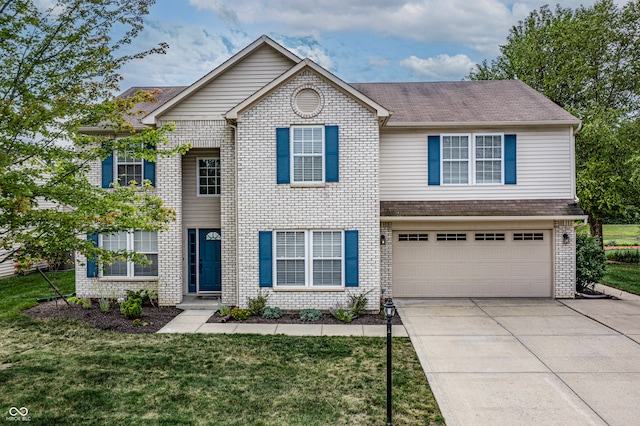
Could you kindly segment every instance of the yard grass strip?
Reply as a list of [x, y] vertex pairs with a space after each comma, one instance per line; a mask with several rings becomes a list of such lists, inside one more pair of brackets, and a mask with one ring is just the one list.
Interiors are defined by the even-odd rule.
[[[241, 335], [151, 334], [133, 335], [99, 331], [77, 321], [65, 320], [37, 321], [18, 313], [19, 307], [27, 307], [35, 297], [42, 297], [45, 289], [27, 277], [16, 277], [17, 281], [0, 280], [0, 384], [0, 416], [7, 416], [10, 407], [28, 407], [32, 425], [71, 424], [145, 425], [150, 424], [210, 425], [373, 425], [384, 424], [386, 396], [386, 344], [384, 338], [352, 337], [308, 337]], [[394, 425], [444, 425], [441, 415], [410, 341], [405, 338], [395, 338], [393, 343], [394, 359]], [[58, 283], [67, 293], [73, 290], [59, 278]]]
[[638, 295], [640, 295], [640, 265], [636, 264], [613, 264], [609, 263], [606, 267], [604, 276], [600, 283], [608, 286], [631, 293]]

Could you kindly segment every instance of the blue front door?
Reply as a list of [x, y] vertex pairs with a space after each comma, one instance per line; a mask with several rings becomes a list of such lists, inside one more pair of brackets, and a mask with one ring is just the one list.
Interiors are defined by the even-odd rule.
[[221, 236], [219, 230], [207, 229], [201, 229], [199, 232], [199, 292], [204, 292], [221, 291]]

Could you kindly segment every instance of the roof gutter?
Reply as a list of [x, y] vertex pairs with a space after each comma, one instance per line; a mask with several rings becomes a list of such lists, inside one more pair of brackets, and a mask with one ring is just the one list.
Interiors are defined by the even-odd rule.
[[576, 120], [557, 120], [553, 121], [520, 121], [516, 122], [512, 121], [487, 121], [465, 122], [394, 122], [388, 123], [386, 127], [426, 128], [434, 128], [453, 127], [457, 128], [464, 127], [508, 126], [515, 127], [540, 126], [548, 126], [552, 125], [563, 126], [569, 125], [573, 126], [577, 125], [581, 126], [581, 122]]
[[569, 220], [584, 220], [589, 216], [585, 215], [554, 215], [550, 216], [380, 216], [380, 222], [472, 222], [479, 222], [530, 221]]

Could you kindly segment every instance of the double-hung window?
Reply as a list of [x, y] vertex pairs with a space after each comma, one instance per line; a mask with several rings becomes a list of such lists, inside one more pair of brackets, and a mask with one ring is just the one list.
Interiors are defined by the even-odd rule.
[[469, 135], [442, 135], [442, 157], [443, 183], [452, 185], [461, 184], [468, 184], [469, 181], [470, 151], [469, 147], [470, 139]]
[[324, 126], [295, 126], [291, 128], [292, 132], [292, 141], [291, 145], [292, 153], [292, 174], [294, 183], [320, 183], [324, 182]]
[[118, 153], [116, 156], [116, 171], [120, 184], [123, 186], [129, 185], [133, 181], [138, 185], [142, 184], [143, 178], [143, 159], [139, 158], [134, 158], [133, 153], [129, 151], [122, 153]]
[[133, 232], [119, 232], [112, 234], [104, 234], [100, 235], [100, 244], [105, 250], [114, 251], [134, 251], [144, 255], [152, 263], [144, 265], [120, 260], [109, 265], [105, 265], [102, 273], [102, 277], [154, 277], [158, 276], [158, 252], [157, 233], [144, 231], [135, 231]]
[[339, 287], [344, 285], [344, 249], [344, 231], [275, 231], [275, 282], [276, 286], [318, 287], [322, 286]]
[[477, 134], [475, 137], [475, 182], [478, 184], [502, 184], [502, 173], [503, 165], [502, 161], [503, 155], [503, 146], [502, 135], [496, 134]]
[[211, 196], [220, 195], [220, 178], [221, 174], [220, 163], [220, 158], [210, 157], [212, 158], [197, 158], [197, 196]]
[[[441, 135], [441, 168], [442, 172], [441, 181], [443, 185], [496, 184], [504, 183], [503, 175], [504, 165], [504, 134], [490, 134], [478, 133], [476, 134], [447, 134]], [[434, 164], [430, 163], [430, 167]]]

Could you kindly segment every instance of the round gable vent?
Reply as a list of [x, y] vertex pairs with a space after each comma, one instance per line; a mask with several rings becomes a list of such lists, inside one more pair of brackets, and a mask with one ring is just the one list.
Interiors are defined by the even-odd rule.
[[304, 118], [308, 118], [316, 116], [322, 110], [323, 100], [321, 93], [314, 88], [308, 87], [301, 87], [293, 94], [292, 106], [296, 114]]

